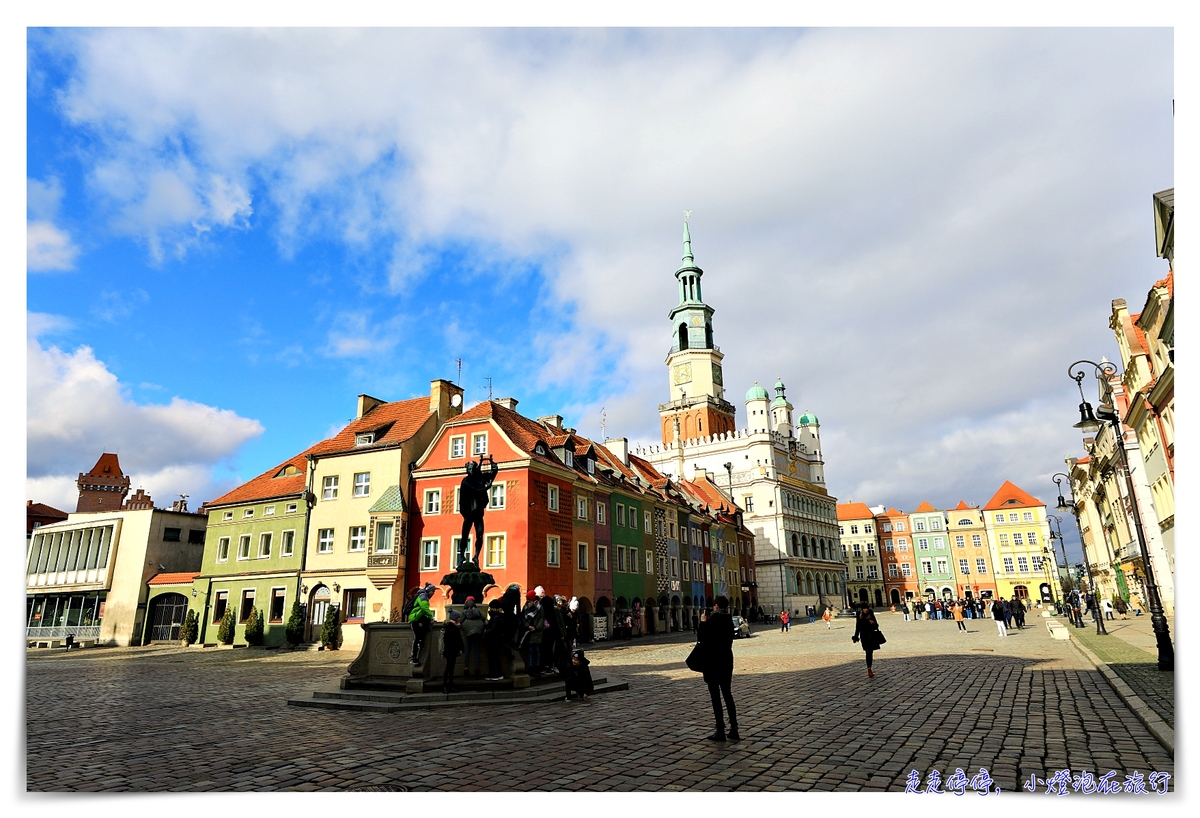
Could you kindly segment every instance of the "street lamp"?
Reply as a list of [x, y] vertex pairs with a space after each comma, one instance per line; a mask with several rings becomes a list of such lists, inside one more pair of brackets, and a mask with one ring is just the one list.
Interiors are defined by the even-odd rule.
[[[1070, 511], [1074, 516], [1080, 538], [1080, 544], [1089, 583], [1089, 587], [1098, 606], [1100, 601], [1096, 592], [1097, 586], [1083, 540], [1082, 529], [1077, 506], [1073, 494], [1069, 503], [1064, 497], [1061, 484], [1062, 480], [1066, 479], [1070, 484], [1070, 477], [1064, 473], [1057, 473], [1052, 477], [1058, 489], [1058, 497], [1056, 508], [1060, 511]], [[1097, 635], [1107, 635], [1107, 631], [1103, 621], [1103, 615], [1097, 618]], [[1060, 526], [1059, 537], [1063, 543], [1064, 565], [1066, 564], [1065, 549], [1065, 541], [1062, 541]]]
[[[1162, 608], [1158, 587], [1145, 536], [1124, 445], [1124, 435], [1120, 419], [1113, 406], [1101, 404], [1098, 414], [1092, 414], [1092, 407], [1084, 398], [1081, 385], [1086, 372], [1080, 365], [1085, 364], [1092, 366], [1097, 376], [1108, 378], [1116, 373], [1116, 368], [1106, 360], [1102, 365], [1084, 359], [1071, 365], [1068, 370], [1069, 377], [1076, 381], [1081, 397], [1081, 421], [1075, 426], [1093, 434], [1099, 429], [1099, 425], [1090, 426], [1097, 419], [1111, 423], [1114, 436], [1114, 447], [1118, 454], [1120, 469], [1123, 473], [1137, 539], [1142, 558], [1152, 625], [1155, 634], [1158, 651], [1158, 666], [1160, 671], [1174, 671], [1174, 652], [1167, 621]], [[1102, 622], [1103, 616], [1099, 615], [1097, 621]]]

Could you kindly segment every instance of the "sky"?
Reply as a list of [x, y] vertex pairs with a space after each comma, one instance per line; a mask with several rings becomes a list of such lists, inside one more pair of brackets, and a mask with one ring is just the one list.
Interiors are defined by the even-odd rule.
[[1167, 264], [1155, 256], [1151, 194], [1173, 186], [1173, 32], [1157, 28], [890, 29], [30, 29], [27, 42], [27, 497], [73, 511], [76, 475], [111, 450], [161, 506], [186, 492], [193, 508], [277, 464], [352, 420], [359, 392], [394, 401], [428, 393], [431, 378], [460, 378], [468, 401], [512, 395], [525, 415], [562, 414], [581, 434], [618, 436], [657, 443], [657, 404], [664, 401], [684, 209], [689, 211], [693, 247], [740, 426], [746, 389], [783, 378], [793, 405], [820, 418], [827, 485], [837, 499], [898, 508], [983, 503], [1008, 479], [1052, 505], [1064, 457], [1083, 455], [1070, 362], [1119, 356], [1108, 322], [1112, 298], [1126, 298], [1135, 312]]

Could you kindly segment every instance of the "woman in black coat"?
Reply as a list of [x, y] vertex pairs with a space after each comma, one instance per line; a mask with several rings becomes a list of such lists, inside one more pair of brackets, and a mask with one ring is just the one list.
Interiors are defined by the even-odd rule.
[[875, 676], [872, 669], [874, 651], [879, 649], [884, 640], [873, 611], [870, 607], [864, 606], [859, 611], [856, 621], [856, 629], [852, 638], [853, 642], [860, 643], [865, 652], [866, 663], [869, 677]]
[[[728, 599], [722, 595], [715, 600], [717, 611], [703, 618], [698, 627], [698, 641], [703, 652], [704, 660], [703, 678], [709, 689], [717, 729], [709, 738], [714, 741], [740, 740], [735, 707], [731, 691], [733, 664], [732, 646], [734, 635], [734, 628], [732, 618], [728, 611]], [[730, 730], [726, 734], [721, 705], [722, 696], [729, 716]]]

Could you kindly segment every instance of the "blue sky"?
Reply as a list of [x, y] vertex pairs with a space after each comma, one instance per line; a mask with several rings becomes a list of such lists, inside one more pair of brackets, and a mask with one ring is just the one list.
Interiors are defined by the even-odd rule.
[[460, 356], [468, 399], [513, 395], [527, 414], [561, 413], [583, 433], [597, 437], [602, 406], [610, 433], [654, 441], [679, 256], [682, 210], [691, 209], [694, 244], [735, 404], [750, 385], [783, 376], [794, 404], [821, 417], [828, 485], [840, 499], [900, 507], [985, 502], [1005, 478], [1050, 502], [1063, 456], [1081, 454], [1067, 363], [1117, 353], [1106, 319], [1113, 297], [1139, 304], [1166, 265], [1154, 256], [1150, 194], [1173, 185], [1172, 34], [1166, 29], [1012, 30], [347, 30], [82, 29], [30, 31], [28, 121], [30, 365], [28, 489], [34, 499], [69, 505], [73, 478], [104, 449], [120, 448], [123, 465], [161, 502], [182, 491], [201, 501], [301, 450], [351, 417], [358, 392], [395, 400], [427, 392], [430, 378], [453, 377]]

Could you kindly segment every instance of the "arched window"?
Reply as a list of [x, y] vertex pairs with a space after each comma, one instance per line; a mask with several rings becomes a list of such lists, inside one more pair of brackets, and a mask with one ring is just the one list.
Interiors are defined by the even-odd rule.
[[791, 552], [792, 556], [800, 556], [800, 548], [798, 535], [792, 532], [791, 539]]
[[811, 595], [817, 592], [814, 589], [814, 578], [812, 572], [806, 572], [806, 593]]
[[809, 549], [809, 544], [806, 536], [801, 538], [803, 556], [806, 558], [810, 556]]
[[713, 348], [713, 331], [711, 323], [706, 323], [706, 348], [711, 349]]
[[680, 324], [678, 331], [678, 348], [681, 350], [685, 350], [689, 348], [688, 341], [688, 328], [686, 324]]

